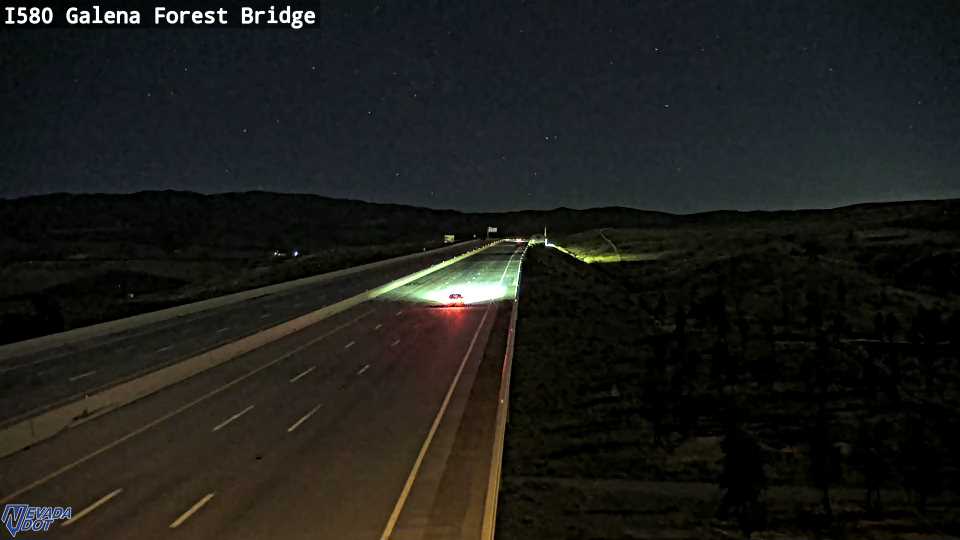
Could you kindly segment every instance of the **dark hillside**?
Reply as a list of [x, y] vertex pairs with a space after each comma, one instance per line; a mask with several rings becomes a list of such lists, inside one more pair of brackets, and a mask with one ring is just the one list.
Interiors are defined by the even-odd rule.
[[582, 210], [562, 208], [549, 211], [525, 211], [500, 214], [466, 214], [455, 211], [334, 199], [313, 195], [255, 192], [203, 195], [190, 192], [166, 191], [119, 195], [97, 194], [58, 194], [0, 201], [0, 225], [5, 233], [0, 240], [0, 259], [87, 257], [100, 258], [225, 256], [271, 252], [275, 249], [315, 250], [332, 246], [367, 245], [440, 239], [444, 233], [466, 238], [484, 234], [487, 226], [497, 226], [502, 234], [529, 234], [547, 227], [552, 231], [570, 232], [597, 227], [625, 227], [665, 225], [676, 219], [668, 214], [624, 208], [605, 208]]
[[[635, 241], [614, 234], [623, 254], [610, 254], [608, 242], [594, 233], [583, 249], [596, 250], [599, 257], [621, 260], [625, 252], [635, 252], [636, 261], [656, 257], [681, 237], [693, 254], [713, 245], [719, 232], [738, 243], [768, 242], [772, 234], [780, 239], [782, 249], [808, 252], [857, 241], [856, 255], [870, 273], [895, 276], [897, 282], [916, 282], [941, 293], [958, 291], [958, 259], [951, 240], [960, 222], [960, 200], [865, 204], [830, 210], [759, 212], [720, 211], [688, 215], [678, 215], [620, 207], [540, 210], [469, 214], [456, 211], [328, 198], [315, 195], [251, 192], [208, 195], [179, 191], [149, 191], [130, 194], [55, 194], [0, 201], [0, 342], [7, 342], [226, 293], [333, 270], [439, 246], [443, 234], [454, 234], [459, 241], [486, 236], [487, 226], [497, 227], [501, 237], [534, 235], [547, 228], [551, 238], [593, 230], [646, 230]], [[883, 249], [891, 242], [900, 244], [897, 250]], [[923, 230], [923, 241], [909, 230]]]

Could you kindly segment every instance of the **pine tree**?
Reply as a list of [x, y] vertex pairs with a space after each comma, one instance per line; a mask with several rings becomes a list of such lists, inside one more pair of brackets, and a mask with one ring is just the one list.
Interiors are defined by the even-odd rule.
[[681, 305], [675, 313], [674, 319], [675, 325], [674, 334], [678, 341], [686, 339], [686, 333], [687, 313]]
[[881, 490], [884, 484], [889, 480], [891, 472], [884, 454], [884, 445], [885, 439], [882, 425], [864, 420], [860, 423], [857, 445], [853, 457], [864, 478], [865, 490], [865, 506], [868, 513], [877, 513], [882, 511]]
[[[940, 342], [942, 331], [942, 325], [940, 313], [933, 309], [927, 309], [921, 306], [911, 325], [910, 338], [918, 352], [918, 361], [924, 376], [924, 387], [927, 392], [933, 391], [936, 385], [935, 380], [937, 376], [937, 360], [936, 345]], [[940, 388], [941, 394], [944, 389]]]
[[846, 283], [844, 279], [840, 278], [837, 282], [836, 288], [836, 292], [837, 298], [841, 307], [845, 306], [847, 301], [848, 292], [848, 288]]
[[664, 340], [659, 339], [653, 342], [653, 358], [647, 363], [644, 381], [644, 398], [648, 408], [649, 419], [653, 428], [653, 444], [658, 447], [663, 446], [663, 437], [667, 432], [669, 408], [668, 399], [668, 387], [669, 383], [667, 371], [667, 348]]
[[893, 312], [887, 314], [884, 324], [886, 337], [890, 341], [895, 341], [900, 330], [900, 324], [899, 320]]
[[806, 319], [806, 323], [809, 330], [814, 331], [820, 329], [823, 323], [823, 310], [821, 294], [816, 290], [812, 289], [807, 291], [806, 296], [806, 304], [804, 308], [804, 314]]
[[833, 515], [830, 497], [830, 486], [841, 477], [840, 457], [838, 449], [834, 446], [831, 435], [829, 417], [823, 399], [818, 404], [814, 422], [810, 434], [810, 471], [811, 479], [816, 487], [821, 491], [821, 505], [828, 520], [832, 520]]
[[874, 317], [873, 323], [874, 325], [874, 334], [876, 339], [882, 341], [886, 339], [886, 335], [884, 321], [884, 316], [882, 312], [877, 312]]
[[946, 324], [946, 332], [950, 340], [950, 344], [954, 347], [960, 346], [960, 309], [958, 309], [953, 311]]
[[925, 424], [923, 419], [918, 417], [911, 417], [906, 420], [905, 439], [902, 444], [899, 459], [904, 486], [913, 495], [914, 503], [920, 513], [926, 513], [928, 497], [941, 491], [941, 476], [940, 441], [932, 430]]
[[732, 420], [727, 427], [727, 432], [722, 444], [724, 455], [722, 463], [723, 469], [718, 483], [724, 491], [717, 515], [722, 519], [735, 517], [745, 537], [749, 539], [754, 531], [763, 526], [765, 510], [761, 497], [767, 486], [767, 479], [764, 469], [765, 457], [758, 441]]
[[656, 320], [661, 323], [665, 321], [667, 313], [667, 300], [665, 294], [661, 293], [655, 306], [653, 314]]

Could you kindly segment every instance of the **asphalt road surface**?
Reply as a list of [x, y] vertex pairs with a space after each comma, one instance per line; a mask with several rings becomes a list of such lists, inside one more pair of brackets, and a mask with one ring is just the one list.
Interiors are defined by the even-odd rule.
[[470, 242], [457, 249], [335, 279], [179, 317], [22, 356], [0, 360], [0, 423], [37, 412], [55, 404], [71, 401], [94, 390], [200, 353], [339, 301], [477, 247], [476, 243]]
[[[0, 460], [0, 502], [73, 507], [74, 520], [55, 524], [42, 538], [118, 539], [221, 538], [227, 539], [306, 538], [354, 539], [463, 537], [463, 530], [431, 528], [428, 518], [420, 519], [411, 506], [468, 496], [475, 500], [479, 484], [458, 489], [445, 485], [443, 499], [432, 493], [444, 482], [421, 482], [425, 478], [439, 479], [448, 465], [445, 455], [472, 426], [459, 423], [471, 417], [468, 397], [484, 351], [497, 340], [510, 299], [515, 293], [523, 244], [503, 243], [236, 359], [113, 412], [80, 425], [38, 445]], [[468, 306], [439, 308], [432, 300], [462, 290]], [[201, 331], [168, 342], [209, 339], [218, 324], [208, 320]], [[128, 340], [131, 347], [142, 342], [159, 347], [162, 332]], [[486, 441], [470, 453], [483, 455], [490, 447]]]

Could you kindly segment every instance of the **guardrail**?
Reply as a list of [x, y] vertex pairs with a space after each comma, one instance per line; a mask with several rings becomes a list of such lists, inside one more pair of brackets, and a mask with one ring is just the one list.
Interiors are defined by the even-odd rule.
[[501, 478], [502, 460], [505, 437], [505, 433], [509, 410], [509, 395], [516, 326], [518, 311], [522, 263], [527, 247], [521, 256], [516, 291], [511, 312], [504, 360], [502, 370], [495, 430], [490, 471], [481, 527], [481, 540], [493, 540], [495, 533], [497, 508]]
[[108, 388], [92, 393], [81, 399], [47, 410], [36, 415], [16, 422], [0, 429], [0, 458], [52, 437], [64, 429], [89, 420], [128, 404], [287, 336], [368, 300], [372, 299], [491, 247], [500, 242], [495, 241], [380, 286], [278, 325], [129, 380], [121, 381]]

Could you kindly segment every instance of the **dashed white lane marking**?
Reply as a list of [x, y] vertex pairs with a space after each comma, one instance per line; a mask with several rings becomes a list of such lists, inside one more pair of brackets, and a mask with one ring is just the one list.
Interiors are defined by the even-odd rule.
[[398, 339], [391, 343], [391, 345], [392, 347], [398, 345], [400, 343], [400, 339]]
[[155, 352], [162, 352], [170, 349], [174, 346], [171, 344], [169, 345], [167, 345], [156, 350]]
[[355, 341], [351, 341], [345, 345], [344, 348], [344, 349], [348, 349], [354, 345], [355, 343]]
[[102, 497], [92, 504], [69, 519], [63, 522], [61, 526], [66, 527], [75, 523], [101, 506], [109, 501], [116, 496], [120, 494], [123, 490], [121, 487]]
[[250, 405], [250, 406], [228, 418], [213, 428], [212, 431], [215, 432], [219, 430], [235, 420], [239, 418], [254, 408], [254, 405]]
[[382, 324], [378, 324], [375, 326], [375, 330], [377, 330], [381, 329], [383, 325]]
[[517, 254], [515, 250], [511, 255], [506, 264], [500, 279], [499, 279], [498, 283], [502, 284], [511, 263], [515, 254]]
[[69, 382], [73, 382], [90, 376], [96, 373], [96, 370], [92, 370], [87, 372], [86, 372], [73, 376], [68, 379]]
[[318, 404], [306, 414], [289, 427], [288, 426], [287, 433], [291, 432], [298, 428], [300, 425], [308, 419], [319, 410], [322, 406], [322, 404]]
[[104, 453], [173, 418], [238, 384], [310, 347], [337, 332], [354, 324], [358, 321], [372, 314], [374, 310], [369, 310], [317, 337], [291, 351], [272, 360], [240, 376], [145, 424], [138, 427], [115, 440], [55, 470], [36, 480], [0, 497], [0, 504], [5, 504], [14, 500], [29, 491], [47, 483]]
[[290, 379], [289, 382], [292, 383], [296, 382], [296, 381], [305, 376], [316, 369], [316, 366], [312, 366], [306, 370]]
[[268, 318], [272, 316], [272, 314], [268, 313], [267, 313], [260, 315], [260, 319], [264, 319]]
[[357, 372], [357, 375], [361, 375], [365, 372], [371, 367], [369, 366], [371, 365], [367, 364]]
[[442, 420], [468, 360], [472, 353], [479, 335], [490, 312], [490, 308], [493, 304], [488, 305], [462, 359], [459, 367], [443, 400], [431, 427], [410, 472], [406, 482], [381, 536], [381, 540], [389, 540], [392, 535], [394, 528], [422, 464], [424, 458], [434, 437], [438, 427]]
[[195, 513], [201, 509], [205, 505], [214, 497], [215, 493], [211, 492], [206, 495], [202, 498], [189, 509], [168, 526], [172, 529], [179, 527], [181, 525]]
[[403, 312], [402, 310], [397, 312], [396, 311], [396, 316], [400, 316]]
[[227, 331], [228, 329], [229, 331], [229, 327], [224, 327], [216, 331], [218, 333], [222, 333]]

